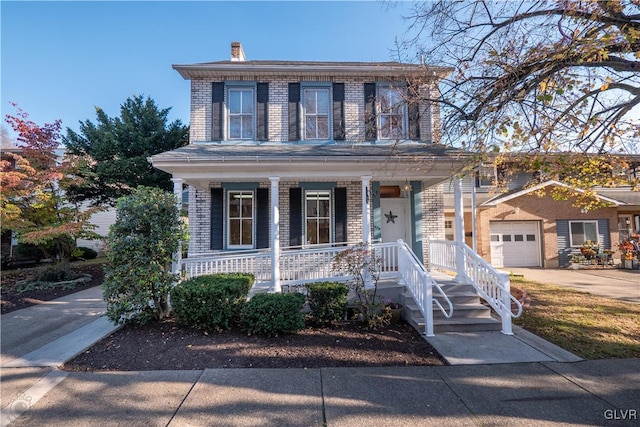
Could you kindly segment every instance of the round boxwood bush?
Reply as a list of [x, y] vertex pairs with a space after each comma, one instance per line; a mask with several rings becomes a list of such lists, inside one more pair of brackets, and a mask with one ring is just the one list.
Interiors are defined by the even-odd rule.
[[321, 322], [335, 322], [343, 319], [346, 313], [347, 301], [348, 287], [345, 283], [331, 282], [319, 282], [307, 285], [309, 296], [309, 304], [312, 314], [316, 321]]
[[305, 296], [299, 293], [286, 293], [284, 294], [256, 294], [251, 299], [241, 310], [241, 326], [249, 335], [254, 334], [273, 336], [277, 336], [282, 333], [294, 332], [305, 328], [305, 315], [302, 311], [302, 307], [305, 302]]

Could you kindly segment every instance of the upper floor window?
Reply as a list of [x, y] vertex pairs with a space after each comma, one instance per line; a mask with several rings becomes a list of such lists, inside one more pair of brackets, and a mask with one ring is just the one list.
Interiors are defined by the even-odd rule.
[[228, 100], [228, 139], [235, 139], [250, 140], [254, 139], [254, 110], [254, 89], [249, 87], [230, 87], [227, 92]]
[[396, 88], [388, 86], [379, 86], [377, 92], [377, 108], [378, 112], [377, 117], [378, 138], [383, 139], [401, 139], [406, 137], [406, 127], [405, 123], [406, 119], [406, 106], [401, 92]]
[[583, 245], [587, 241], [598, 242], [598, 238], [597, 221], [569, 221], [570, 243], [570, 247], [578, 247]]
[[496, 168], [493, 166], [482, 166], [476, 171], [476, 175], [475, 179], [476, 183], [476, 187], [482, 188], [483, 187], [490, 187], [496, 184]]
[[304, 106], [304, 139], [311, 140], [326, 140], [330, 138], [329, 134], [330, 124], [330, 92], [328, 88], [306, 88], [303, 90]]
[[253, 191], [228, 191], [228, 219], [227, 236], [228, 248], [239, 249], [250, 249], [254, 247], [254, 195]]

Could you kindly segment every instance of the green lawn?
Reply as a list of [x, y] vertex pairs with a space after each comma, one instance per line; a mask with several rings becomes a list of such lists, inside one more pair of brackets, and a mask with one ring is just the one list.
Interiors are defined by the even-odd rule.
[[514, 321], [514, 323], [539, 336], [585, 359], [622, 358], [640, 358], [640, 305], [598, 296], [554, 285], [543, 284], [512, 277], [512, 288], [519, 288], [528, 294], [531, 299], [530, 306], [525, 308], [523, 315]]

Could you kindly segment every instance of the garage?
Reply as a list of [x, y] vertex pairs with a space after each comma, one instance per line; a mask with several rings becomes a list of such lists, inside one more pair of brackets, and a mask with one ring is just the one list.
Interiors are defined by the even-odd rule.
[[490, 224], [490, 240], [491, 262], [494, 267], [541, 267], [540, 256], [540, 236], [539, 225], [537, 221], [492, 221]]

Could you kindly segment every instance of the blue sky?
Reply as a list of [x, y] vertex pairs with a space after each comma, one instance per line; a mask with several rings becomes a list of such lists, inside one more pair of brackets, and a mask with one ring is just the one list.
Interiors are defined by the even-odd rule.
[[143, 94], [154, 99], [161, 108], [173, 107], [169, 119], [189, 123], [189, 83], [171, 68], [172, 64], [196, 63], [229, 59], [231, 41], [241, 41], [248, 59], [352, 61], [387, 61], [393, 59], [394, 39], [402, 35], [408, 24], [402, 17], [407, 14], [408, 3], [396, 3], [390, 7], [387, 3], [370, 1], [346, 2], [96, 2], [12, 2], [2, 0], [1, 5], [1, 116], [15, 112], [8, 102], [16, 102], [38, 124], [62, 119], [64, 128], [78, 129], [78, 122], [88, 119], [95, 122], [95, 107], [99, 106], [110, 116], [118, 116], [120, 105], [130, 96]]

